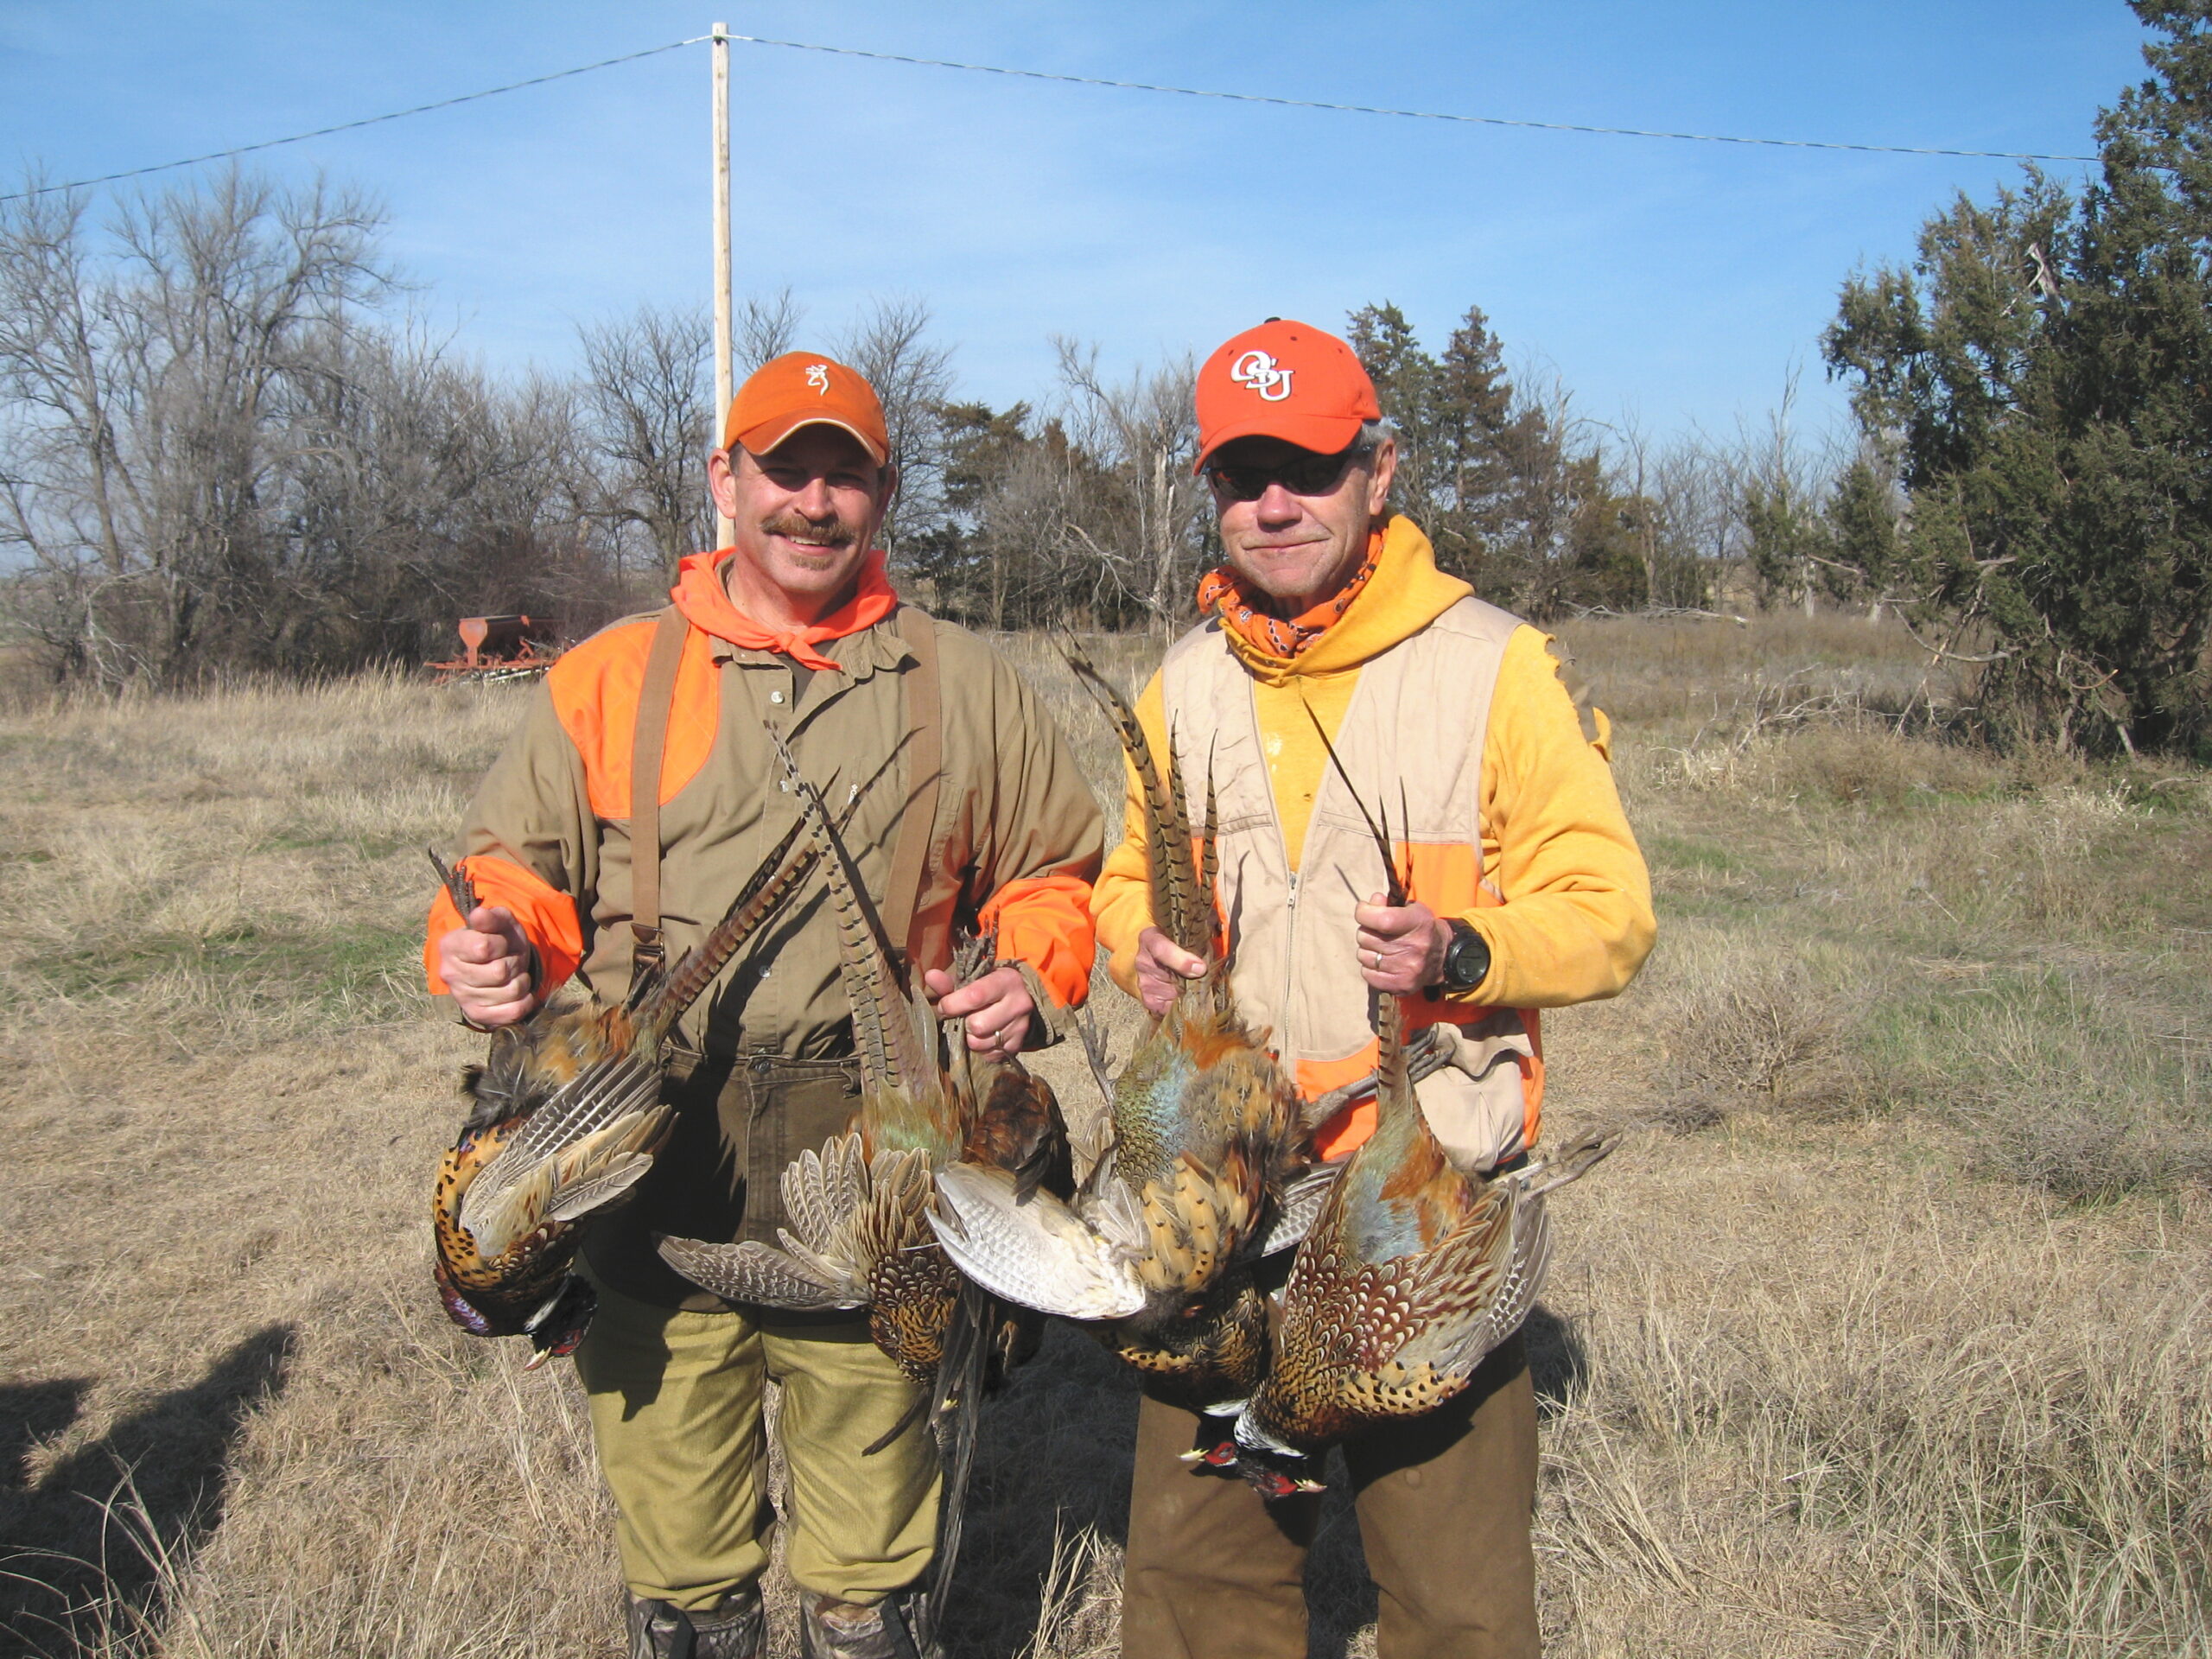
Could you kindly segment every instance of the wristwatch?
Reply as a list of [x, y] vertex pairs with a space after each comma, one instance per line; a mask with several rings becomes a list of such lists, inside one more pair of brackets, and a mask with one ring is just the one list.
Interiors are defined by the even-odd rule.
[[1463, 992], [1472, 989], [1489, 974], [1491, 953], [1484, 939], [1465, 920], [1454, 918], [1448, 923], [1451, 938], [1444, 956], [1442, 980], [1433, 989], [1444, 992]]

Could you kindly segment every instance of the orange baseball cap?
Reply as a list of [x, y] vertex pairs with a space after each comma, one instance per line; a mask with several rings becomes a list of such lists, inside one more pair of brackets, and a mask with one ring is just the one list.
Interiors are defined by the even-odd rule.
[[1236, 439], [1256, 435], [1274, 437], [1316, 453], [1335, 454], [1356, 440], [1363, 423], [1381, 417], [1374, 384], [1347, 342], [1310, 324], [1274, 318], [1236, 335], [1212, 353], [1200, 370], [1195, 386], [1200, 468], [1212, 451]]
[[888, 458], [887, 421], [878, 396], [866, 378], [851, 368], [819, 353], [789, 353], [764, 364], [745, 381], [731, 401], [723, 426], [722, 448], [739, 446], [758, 456], [772, 451], [803, 425], [822, 423], [841, 428], [859, 441], [880, 466]]

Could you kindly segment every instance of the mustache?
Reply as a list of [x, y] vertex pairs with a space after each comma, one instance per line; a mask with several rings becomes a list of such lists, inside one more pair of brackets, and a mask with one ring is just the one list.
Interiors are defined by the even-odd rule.
[[765, 534], [808, 542], [842, 550], [852, 547], [859, 539], [859, 527], [836, 515], [818, 522], [794, 511], [784, 511], [761, 520], [760, 528]]

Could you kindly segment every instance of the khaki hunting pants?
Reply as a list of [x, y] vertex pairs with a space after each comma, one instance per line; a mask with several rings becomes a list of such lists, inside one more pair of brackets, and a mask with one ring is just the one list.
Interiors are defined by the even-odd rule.
[[[1522, 1341], [1518, 1334], [1484, 1361], [1467, 1390], [1436, 1412], [1357, 1437], [1344, 1446], [1367, 1564], [1379, 1592], [1378, 1659], [1533, 1659], [1539, 1652], [1531, 1531], [1537, 1473], [1536, 1413]], [[1196, 1473], [1178, 1459], [1198, 1438], [1197, 1415], [1146, 1398], [1140, 1411], [1121, 1628], [1123, 1659], [1306, 1659], [1308, 1631], [1301, 1577], [1319, 1512], [1319, 1494], [1267, 1503], [1234, 1474]], [[1208, 1444], [1217, 1440], [1224, 1422], [1209, 1425]]]
[[763, 1385], [772, 1376], [782, 1388], [777, 1435], [788, 1470], [786, 1563], [798, 1586], [845, 1601], [870, 1605], [920, 1578], [931, 1560], [939, 1489], [938, 1459], [927, 1427], [918, 1420], [880, 1452], [861, 1453], [914, 1405], [918, 1390], [874, 1344], [860, 1316], [824, 1322], [750, 1312], [696, 1313], [653, 1306], [601, 1287], [598, 1309], [575, 1361], [588, 1393], [599, 1462], [620, 1512], [616, 1539], [631, 1593], [696, 1612], [711, 1612], [729, 1592], [756, 1581], [768, 1563], [774, 1518], [767, 1494]]

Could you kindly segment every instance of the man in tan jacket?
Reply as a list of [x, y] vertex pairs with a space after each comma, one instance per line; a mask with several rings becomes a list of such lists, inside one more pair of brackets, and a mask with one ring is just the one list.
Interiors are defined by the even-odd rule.
[[[1484, 1173], [1525, 1157], [1538, 1135], [1543, 1075], [1536, 1009], [1618, 994], [1643, 961], [1655, 933], [1647, 875], [1611, 779], [1602, 715], [1585, 731], [1542, 636], [1439, 570], [1422, 532], [1386, 510], [1396, 457], [1369, 378], [1345, 342], [1305, 324], [1272, 320], [1226, 342], [1203, 365], [1197, 389], [1203, 470], [1211, 483], [1226, 562], [1199, 588], [1205, 622], [1173, 646], [1137, 706], [1155, 752], [1173, 742], [1186, 779], [1209, 778], [1218, 793], [1221, 911], [1229, 922], [1232, 993], [1309, 1100], [1364, 1075], [1375, 1065], [1370, 992], [1404, 997], [1408, 1027], [1440, 1027], [1448, 1062], [1418, 1086], [1425, 1118], [1457, 1166]], [[1530, 1529], [1537, 1466], [1535, 1400], [1518, 1333], [1485, 1360], [1467, 1390], [1439, 1410], [1345, 1443], [1366, 1557], [1380, 1592], [1380, 1659], [1516, 1659], [1538, 1652]], [[1307, 1648], [1300, 1576], [1318, 1508], [1310, 1496], [1265, 1503], [1244, 1481], [1194, 1471], [1178, 1455], [1219, 1440], [1191, 1414], [1147, 1398], [1141, 1410], [1127, 1555], [1122, 1639], [1127, 1659], [1301, 1659]], [[1158, 1014], [1203, 966], [1151, 925], [1140, 798], [1132, 775], [1127, 835], [1101, 874], [1093, 909], [1117, 982]], [[1352, 792], [1334, 774], [1319, 726], [1365, 795], [1390, 812], [1410, 902], [1385, 903], [1378, 855]], [[1322, 1126], [1322, 1155], [1344, 1156], [1374, 1132], [1371, 1094]]]
[[[1102, 831], [1097, 808], [1052, 723], [1012, 669], [974, 637], [899, 603], [873, 542], [896, 486], [880, 404], [861, 375], [820, 354], [791, 353], [764, 366], [738, 391], [709, 470], [716, 504], [734, 525], [733, 547], [686, 558], [669, 610], [616, 623], [563, 657], [471, 804], [460, 849], [481, 903], [463, 918], [442, 892], [432, 908], [426, 970], [473, 1025], [491, 1028], [525, 1018], [568, 978], [619, 1001], [639, 961], [675, 956], [702, 937], [798, 815], [763, 728], [784, 732], [809, 778], [852, 812], [845, 838], [886, 924], [980, 1057], [1001, 1057], [1047, 1037], [1085, 992], [1095, 947], [1087, 906]], [[761, 1406], [764, 1376], [781, 1383], [780, 1440], [790, 1470], [786, 1558], [802, 1594], [802, 1651], [827, 1659], [890, 1659], [930, 1645], [911, 1590], [930, 1562], [939, 1484], [929, 1435], [912, 1428], [872, 1456], [862, 1452], [906, 1418], [916, 1395], [855, 1315], [795, 1316], [726, 1303], [677, 1276], [656, 1255], [653, 1235], [775, 1240], [785, 1166], [848, 1126], [860, 1089], [833, 924], [817, 878], [736, 956], [676, 1033], [665, 1097], [678, 1109], [672, 1137], [626, 1206], [593, 1225], [583, 1250], [599, 1306], [575, 1359], [589, 1397], [598, 1458], [618, 1504], [633, 1658], [748, 1659], [764, 1647], [759, 1579], [770, 1554]], [[959, 926], [995, 928], [1001, 967], [957, 990], [944, 970]]]

